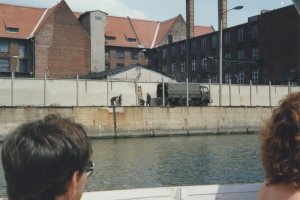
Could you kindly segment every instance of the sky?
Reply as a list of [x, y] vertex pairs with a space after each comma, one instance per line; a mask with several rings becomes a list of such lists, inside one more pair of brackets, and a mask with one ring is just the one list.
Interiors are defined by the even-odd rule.
[[[180, 14], [185, 18], [186, 13], [185, 10], [185, 0], [65, 0], [73, 11], [84, 12], [94, 10], [100, 10], [109, 14], [107, 15], [126, 17], [156, 21], [163, 21], [177, 16]], [[228, 27], [234, 26], [239, 24], [246, 23], [249, 17], [258, 15], [262, 9], [271, 10], [287, 6], [292, 4], [292, 0], [227, 0], [227, 9], [242, 5], [245, 7], [241, 10], [233, 10], [228, 13]], [[217, 30], [218, 10], [218, 0], [194, 0], [195, 6], [194, 10], [195, 20], [195, 25], [212, 26]], [[22, 5], [46, 8], [49, 8], [57, 4], [61, 0], [0, 0], [0, 2], [4, 3]]]

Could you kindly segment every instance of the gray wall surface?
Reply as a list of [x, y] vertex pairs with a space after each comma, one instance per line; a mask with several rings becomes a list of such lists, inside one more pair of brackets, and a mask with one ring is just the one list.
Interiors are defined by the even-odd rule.
[[[53, 79], [44, 79], [0, 78], [0, 106], [110, 106], [110, 98], [117, 95], [122, 94], [123, 99], [122, 106], [134, 106], [138, 105], [137, 99], [138, 95], [137, 87], [141, 85], [143, 98], [146, 99], [146, 94], [149, 93], [155, 102], [156, 92], [158, 82], [140, 82], [128, 81], [106, 80], [99, 80]], [[277, 106], [279, 101], [290, 92], [299, 91], [300, 87], [296, 87], [265, 85], [233, 85], [223, 84], [222, 91], [222, 106]], [[219, 105], [219, 84], [206, 84], [210, 89], [212, 102], [209, 106], [215, 106]]]

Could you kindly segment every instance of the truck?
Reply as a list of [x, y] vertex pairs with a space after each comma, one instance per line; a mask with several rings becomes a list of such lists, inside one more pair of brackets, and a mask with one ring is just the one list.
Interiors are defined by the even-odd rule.
[[[180, 83], [164, 83], [164, 91], [165, 104], [171, 106], [186, 106], [187, 92], [187, 83], [182, 82]], [[211, 102], [209, 89], [205, 86], [203, 86], [198, 83], [188, 83], [188, 97], [189, 105], [192, 106], [206, 106]], [[159, 83], [157, 86], [157, 92], [156, 90], [158, 104], [162, 106], [163, 98], [163, 84]]]

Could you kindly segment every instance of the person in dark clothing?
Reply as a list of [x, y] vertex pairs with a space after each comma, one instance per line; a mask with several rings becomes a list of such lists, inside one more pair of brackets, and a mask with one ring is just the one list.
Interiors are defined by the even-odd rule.
[[146, 102], [146, 106], [150, 106], [151, 104], [150, 105], [151, 101], [151, 97], [149, 93], [147, 93]]
[[140, 105], [143, 106], [145, 105], [145, 100], [141, 99], [140, 101]]
[[117, 99], [118, 106], [121, 106], [122, 104], [122, 94], [120, 94]]
[[112, 97], [110, 100], [112, 108], [113, 107], [114, 107], [117, 101], [118, 96], [114, 96], [116, 97]]

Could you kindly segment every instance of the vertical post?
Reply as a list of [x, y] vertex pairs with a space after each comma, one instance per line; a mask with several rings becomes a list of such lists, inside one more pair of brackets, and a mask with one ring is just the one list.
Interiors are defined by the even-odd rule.
[[272, 106], [271, 95], [271, 81], [269, 81], [269, 106], [271, 107]]
[[188, 78], [187, 76], [186, 81], [186, 90], [187, 88], [186, 97], [186, 105], [188, 108], [189, 104], [189, 87], [188, 83], [189, 85]]
[[222, 14], [219, 19], [220, 19], [220, 20], [219, 24], [220, 22], [219, 28], [220, 26], [219, 35], [219, 106], [222, 106], [222, 61], [223, 63], [222, 54], [222, 42], [223, 44], [222, 37], [223, 27], [223, 23]]
[[116, 113], [116, 109], [115, 111], [116, 107], [115, 105], [112, 105], [113, 109], [113, 114], [114, 128], [114, 138], [118, 137], [117, 136], [117, 128]]
[[136, 95], [136, 106], [138, 106], [138, 81], [136, 78], [135, 83], [135, 90], [136, 92], [135, 91]]
[[76, 105], [78, 108], [79, 104], [79, 75], [77, 75], [76, 78]]
[[45, 107], [47, 103], [46, 98], [47, 100], [47, 76], [45, 72], [44, 77], [44, 107]]
[[250, 80], [250, 106], [252, 106], [252, 80]]
[[211, 106], [211, 101], [212, 103], [211, 98], [211, 79], [209, 79], [209, 106]]
[[109, 77], [107, 74], [107, 107], [109, 107]]
[[291, 92], [291, 88], [290, 81], [288, 81], [288, 94], [292, 93]]
[[11, 74], [11, 106], [14, 106], [14, 71], [12, 71]]
[[232, 99], [231, 86], [231, 79], [229, 79], [229, 105], [232, 106]]
[[162, 78], [162, 98], [163, 96], [162, 101], [163, 99], [162, 104], [164, 108], [165, 105], [165, 89], [164, 78]]

